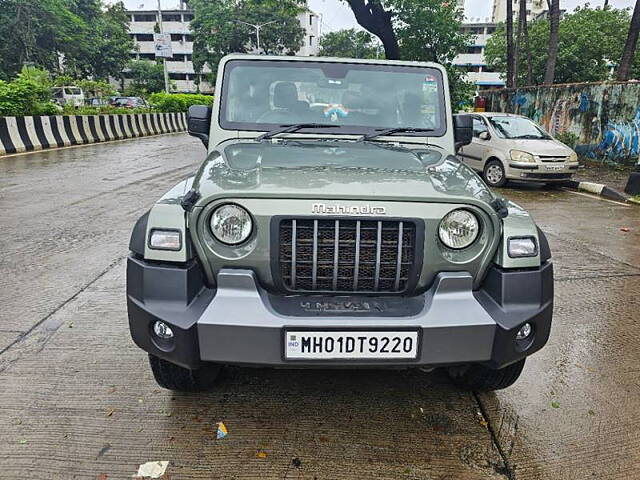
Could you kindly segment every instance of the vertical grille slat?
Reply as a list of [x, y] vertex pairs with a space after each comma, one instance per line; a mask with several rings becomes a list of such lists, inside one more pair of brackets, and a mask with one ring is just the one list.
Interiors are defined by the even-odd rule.
[[292, 239], [291, 262], [291, 279], [292, 289], [296, 290], [296, 252], [297, 244], [296, 240], [297, 234], [297, 221], [293, 219], [292, 224]]
[[396, 266], [396, 276], [394, 286], [394, 290], [398, 291], [400, 286], [401, 270], [402, 265], [403, 241], [403, 222], [400, 222], [398, 226], [398, 246]]
[[376, 253], [374, 283], [374, 290], [377, 291], [379, 287], [380, 273], [381, 254], [382, 242], [382, 222], [378, 220], [377, 225], [377, 232]]
[[317, 279], [318, 257], [318, 220], [314, 220], [313, 231], [313, 253], [312, 276], [312, 290], [316, 290], [317, 286]]
[[353, 290], [358, 292], [358, 285], [360, 262], [360, 235], [361, 225], [360, 221], [356, 222], [355, 247], [355, 262], [354, 269]]
[[332, 282], [332, 287], [333, 291], [337, 290], [338, 281], [339, 263], [340, 244], [339, 240], [340, 236], [340, 221], [335, 219], [334, 244], [334, 258], [333, 269], [334, 267]]
[[280, 280], [287, 291], [314, 292], [365, 293], [369, 292], [402, 293], [406, 290], [419, 273], [420, 269], [416, 262], [420, 261], [416, 254], [417, 229], [415, 223], [410, 221], [347, 218], [333, 219], [313, 218], [281, 219], [278, 226], [278, 260]]

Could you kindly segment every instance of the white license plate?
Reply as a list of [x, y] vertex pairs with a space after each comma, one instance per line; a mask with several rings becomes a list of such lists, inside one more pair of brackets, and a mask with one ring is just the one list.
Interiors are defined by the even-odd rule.
[[320, 360], [343, 359], [417, 359], [418, 347], [418, 331], [301, 331], [289, 330], [284, 332], [285, 352], [285, 360], [304, 360], [315, 359]]
[[564, 169], [566, 167], [563, 165], [546, 165], [546, 170], [551, 171], [559, 171]]

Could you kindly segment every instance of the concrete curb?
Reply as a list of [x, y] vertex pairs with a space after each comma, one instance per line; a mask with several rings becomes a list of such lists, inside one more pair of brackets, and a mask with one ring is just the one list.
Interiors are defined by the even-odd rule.
[[149, 114], [89, 115], [54, 116], [0, 117], [0, 156], [11, 154], [77, 145], [176, 132], [185, 131], [187, 124], [185, 113], [151, 113]]
[[603, 184], [588, 182], [581, 182], [571, 180], [564, 182], [564, 186], [578, 190], [598, 195], [611, 200], [622, 202], [627, 202], [627, 197], [619, 192], [610, 188]]

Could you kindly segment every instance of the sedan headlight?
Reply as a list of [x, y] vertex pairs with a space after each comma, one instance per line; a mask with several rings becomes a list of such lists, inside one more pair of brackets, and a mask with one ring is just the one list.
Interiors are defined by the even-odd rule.
[[522, 151], [516, 150], [510, 150], [511, 160], [515, 162], [528, 163], [535, 163], [535, 159], [533, 155], [530, 153]]
[[234, 204], [227, 204], [217, 208], [211, 216], [210, 223], [211, 230], [216, 239], [223, 243], [230, 245], [237, 245], [247, 240], [252, 231], [252, 219], [248, 212], [243, 208]]
[[467, 210], [459, 209], [448, 213], [441, 221], [439, 227], [439, 237], [443, 244], [452, 249], [462, 249], [468, 247], [475, 241], [478, 236], [480, 228], [478, 220], [474, 214]]
[[578, 162], [578, 156], [576, 152], [574, 151], [573, 150], [569, 156], [569, 162], [573, 163]]

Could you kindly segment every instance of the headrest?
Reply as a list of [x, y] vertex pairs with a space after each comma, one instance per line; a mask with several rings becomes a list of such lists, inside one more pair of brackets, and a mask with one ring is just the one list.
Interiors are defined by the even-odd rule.
[[295, 108], [298, 101], [298, 93], [297, 88], [295, 84], [291, 82], [280, 82], [275, 86], [274, 91], [274, 106], [278, 108]]

